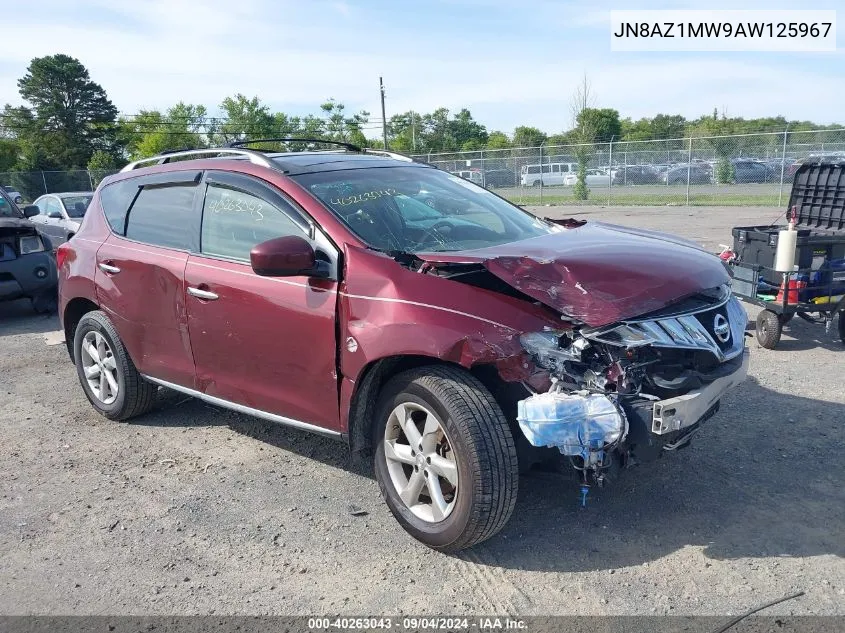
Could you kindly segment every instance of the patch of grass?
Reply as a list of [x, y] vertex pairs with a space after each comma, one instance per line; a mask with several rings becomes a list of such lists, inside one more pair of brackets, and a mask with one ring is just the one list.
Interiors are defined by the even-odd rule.
[[[686, 194], [679, 195], [654, 193], [621, 192], [608, 194], [606, 190], [600, 192], [592, 191], [588, 200], [578, 200], [570, 193], [563, 193], [556, 191], [552, 194], [544, 194], [541, 201], [539, 194], [528, 195], [508, 194], [503, 196], [515, 204], [534, 206], [542, 204], [561, 205], [588, 205], [605, 206], [609, 205], [630, 206], [686, 206]], [[713, 193], [690, 193], [690, 206], [778, 206], [778, 194], [738, 192], [715, 192]]]

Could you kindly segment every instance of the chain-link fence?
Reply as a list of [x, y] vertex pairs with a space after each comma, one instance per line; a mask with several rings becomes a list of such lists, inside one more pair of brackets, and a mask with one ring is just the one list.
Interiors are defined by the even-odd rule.
[[[764, 133], [722, 136], [513, 148], [465, 152], [419, 154], [414, 157], [476, 182], [519, 204], [680, 205], [748, 205], [781, 206], [788, 201], [793, 177], [802, 160], [829, 155], [845, 158], [845, 129], [827, 130]], [[578, 169], [585, 171], [586, 188], [578, 185]]]
[[93, 191], [102, 179], [111, 174], [116, 173], [117, 170], [69, 170], [62, 171], [0, 172], [0, 184], [9, 192], [17, 192], [24, 202], [30, 202], [47, 193], [54, 193], [78, 191]]
[[[827, 156], [845, 157], [845, 129], [789, 131], [722, 136], [513, 148], [462, 152], [418, 154], [414, 157], [476, 182], [519, 204], [678, 205], [749, 205], [782, 206], [788, 201], [794, 174], [801, 162], [809, 158]], [[0, 172], [0, 185], [20, 193], [26, 203], [46, 193], [93, 190], [102, 179], [115, 170]], [[585, 171], [586, 188], [578, 185], [578, 169]]]

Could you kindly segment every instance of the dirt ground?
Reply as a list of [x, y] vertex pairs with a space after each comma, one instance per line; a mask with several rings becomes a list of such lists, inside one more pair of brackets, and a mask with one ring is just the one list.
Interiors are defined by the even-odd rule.
[[[342, 444], [232, 413], [164, 391], [154, 412], [130, 423], [113, 423], [96, 415], [84, 397], [57, 330], [57, 318], [32, 315], [27, 301], [0, 305], [0, 613], [5, 614], [594, 614], [734, 614], [800, 589], [807, 595], [771, 608], [766, 614], [845, 614], [845, 433], [845, 348], [831, 331], [793, 319], [777, 351], [764, 350], [749, 338], [752, 358], [749, 380], [724, 398], [721, 413], [707, 423], [691, 447], [650, 465], [625, 472], [619, 482], [596, 493], [587, 509], [577, 507], [577, 486], [563, 475], [532, 473], [520, 480], [520, 497], [512, 520], [499, 536], [459, 556], [441, 555], [415, 542], [393, 521], [370, 474], [353, 468]], [[730, 226], [770, 222], [779, 212], [770, 208], [548, 208], [538, 209], [541, 215], [584, 217], [677, 232], [713, 249], [730, 240]]]

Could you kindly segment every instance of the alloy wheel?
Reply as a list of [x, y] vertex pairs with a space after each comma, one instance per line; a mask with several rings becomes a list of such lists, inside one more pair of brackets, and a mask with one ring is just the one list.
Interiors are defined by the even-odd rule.
[[458, 469], [453, 449], [443, 425], [431, 411], [416, 403], [406, 402], [394, 407], [385, 426], [384, 445], [384, 456], [391, 481], [399, 497], [415, 516], [427, 522], [436, 523], [447, 518], [455, 506], [458, 493]]
[[89, 331], [83, 338], [81, 349], [81, 358], [84, 375], [91, 393], [102, 403], [108, 405], [113, 403], [117, 398], [119, 391], [116, 362], [113, 351], [105, 337], [97, 331]]

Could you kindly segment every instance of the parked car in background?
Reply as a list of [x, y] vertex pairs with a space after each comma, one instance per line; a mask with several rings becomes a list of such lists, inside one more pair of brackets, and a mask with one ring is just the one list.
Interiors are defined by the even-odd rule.
[[802, 158], [788, 162], [785, 171], [785, 179], [791, 182], [794, 178], [795, 174], [800, 166], [805, 162], [821, 161], [832, 162], [845, 158], [845, 152], [829, 152], [827, 153], [814, 153]]
[[470, 181], [481, 186], [484, 186], [484, 175], [480, 170], [476, 169], [470, 169], [466, 170], [461, 170], [449, 172], [455, 175]]
[[734, 159], [731, 161], [733, 169], [733, 182], [738, 183], [760, 183], [775, 182], [779, 180], [779, 172], [776, 176], [773, 168], [769, 165], [758, 161], [745, 159]]
[[568, 174], [577, 171], [577, 164], [573, 163], [565, 163], [556, 162], [531, 165], [523, 165], [521, 171], [520, 184], [523, 186], [538, 186], [542, 183], [543, 186], [564, 185], [564, 177]]
[[33, 217], [32, 221], [37, 224], [40, 231], [49, 236], [53, 244], [57, 246], [66, 241], [76, 234], [93, 196], [93, 192], [68, 192], [66, 193], [49, 194], [39, 197], [33, 204], [39, 208], [39, 214]]
[[661, 184], [661, 178], [659, 172], [649, 165], [641, 165], [637, 166], [627, 166], [618, 168], [614, 174], [613, 179], [613, 185], [631, 185], [654, 184]]
[[22, 204], [23, 200], [22, 194], [9, 185], [4, 186], [0, 187], [14, 203], [18, 205]]
[[[604, 484], [624, 468], [677, 453], [718, 410], [720, 397], [747, 375], [746, 313], [731, 293], [729, 274], [718, 258], [684, 239], [634, 228], [571, 220], [562, 224], [536, 217], [471, 182], [399, 155], [345, 146], [343, 152], [263, 153], [229, 148], [167, 154], [180, 160], [161, 164], [161, 155], [129, 165], [100, 184], [77, 237], [59, 246], [60, 320], [82, 390], [97, 413], [121, 421], [149, 412], [160, 385], [229, 409], [346, 442], [356, 454], [371, 457], [380, 490], [397, 521], [414, 537], [437, 550], [456, 551], [483, 541], [503, 528], [515, 508], [520, 470], [555, 457], [579, 476], [584, 504], [587, 488]], [[469, 212], [457, 219], [437, 205], [440, 199], [458, 199]], [[416, 198], [423, 191], [439, 194], [426, 209]]]
[[56, 264], [52, 252], [52, 245], [47, 237], [40, 235], [36, 227], [28, 218], [38, 214], [38, 209], [33, 205], [27, 205], [22, 211], [4, 190], [0, 190], [0, 301], [29, 298], [36, 312], [49, 312], [55, 309], [57, 298], [57, 277]]
[[708, 164], [692, 163], [689, 165], [680, 165], [670, 168], [662, 177], [663, 182], [669, 185], [677, 185], [686, 184], [688, 179], [691, 184], [707, 184], [712, 182], [713, 177], [712, 170]]
[[[607, 171], [596, 169], [589, 169], [586, 173], [585, 179], [587, 187], [605, 187], [610, 185], [611, 180], [611, 176]], [[577, 182], [578, 178], [577, 169], [574, 173], [572, 172], [565, 175], [563, 184], [566, 186], [574, 186]]]
[[515, 171], [507, 169], [493, 169], [484, 171], [484, 186], [488, 188], [501, 188], [516, 187], [518, 184], [518, 179]]

